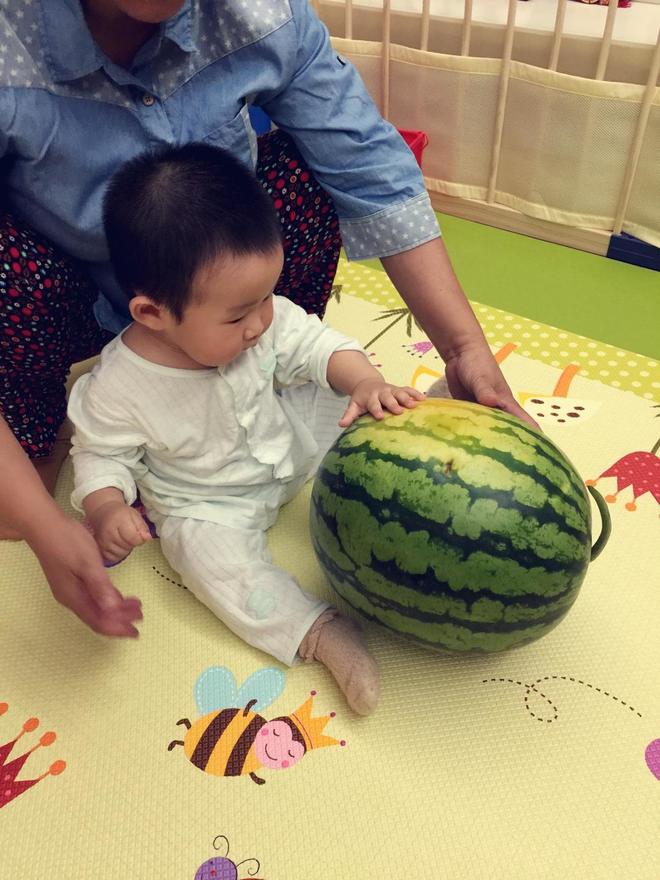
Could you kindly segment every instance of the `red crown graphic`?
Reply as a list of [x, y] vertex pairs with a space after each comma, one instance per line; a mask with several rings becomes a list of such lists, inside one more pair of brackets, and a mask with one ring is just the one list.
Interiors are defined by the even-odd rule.
[[[19, 757], [11, 761], [7, 762], [8, 757], [17, 741], [26, 733], [34, 731], [39, 725], [39, 720], [33, 717], [26, 720], [18, 736], [13, 740], [0, 747], [0, 808], [4, 806], [48, 775], [57, 776], [66, 768], [66, 763], [61, 760], [54, 761], [46, 772], [34, 779], [24, 780], [15, 779], [29, 756], [40, 747], [46, 747], [52, 744], [56, 739], [56, 734], [49, 730], [41, 736], [37, 745]], [[4, 714], [9, 708], [7, 703], [0, 702], [0, 715]]]

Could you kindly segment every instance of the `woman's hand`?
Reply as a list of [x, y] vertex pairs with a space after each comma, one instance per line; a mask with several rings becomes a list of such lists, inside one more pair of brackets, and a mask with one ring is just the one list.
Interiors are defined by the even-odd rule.
[[379, 420], [384, 417], [384, 410], [397, 414], [402, 413], [405, 408], [413, 408], [419, 400], [423, 400], [426, 396], [421, 392], [409, 387], [401, 387], [390, 384], [380, 377], [370, 377], [361, 381], [354, 387], [348, 406], [339, 422], [340, 427], [347, 427], [358, 417], [368, 412], [374, 417]]
[[135, 637], [139, 634], [134, 624], [142, 619], [141, 604], [136, 597], [124, 597], [113, 585], [104, 566], [97, 544], [87, 529], [80, 523], [59, 512], [46, 521], [42, 521], [36, 534], [26, 534], [26, 540], [38, 559], [55, 599], [75, 614], [94, 631], [103, 635], [123, 637]]
[[540, 431], [540, 427], [532, 418], [516, 401], [499, 367], [487, 346], [483, 344], [463, 348], [446, 361], [446, 376], [448, 387], [452, 397], [481, 404], [486, 406], [498, 408], [519, 418]]

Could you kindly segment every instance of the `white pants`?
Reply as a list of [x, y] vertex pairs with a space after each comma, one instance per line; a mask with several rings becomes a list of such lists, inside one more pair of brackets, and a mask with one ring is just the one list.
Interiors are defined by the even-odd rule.
[[[304, 592], [292, 576], [272, 564], [265, 531], [258, 529], [236, 529], [211, 522], [173, 516], [156, 518], [162, 551], [172, 568], [178, 572], [187, 588], [243, 640], [287, 665], [294, 664], [299, 645], [316, 618], [328, 607], [328, 603]], [[309, 384], [298, 388], [286, 389], [283, 394], [305, 420], [319, 446], [319, 453], [310, 471], [291, 487], [298, 488], [315, 473], [322, 458], [341, 431], [337, 424], [348, 401]], [[283, 493], [283, 500], [289, 500], [292, 492]]]

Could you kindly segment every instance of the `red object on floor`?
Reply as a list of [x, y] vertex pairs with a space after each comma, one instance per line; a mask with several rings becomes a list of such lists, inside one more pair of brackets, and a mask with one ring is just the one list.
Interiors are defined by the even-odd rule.
[[[579, 0], [577, 1], [590, 4], [609, 5], [609, 0]], [[630, 0], [618, 0], [618, 6], [622, 8], [629, 8], [631, 4]]]
[[424, 148], [428, 145], [428, 137], [425, 132], [412, 130], [401, 130], [400, 128], [399, 132], [406, 142], [415, 156], [415, 157], [421, 169], [422, 165], [422, 156]]

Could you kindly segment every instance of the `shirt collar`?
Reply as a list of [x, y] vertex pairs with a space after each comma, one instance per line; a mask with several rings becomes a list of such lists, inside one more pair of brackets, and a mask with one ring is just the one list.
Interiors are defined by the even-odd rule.
[[[57, 82], [77, 79], [98, 70], [105, 62], [105, 57], [92, 38], [85, 21], [80, 0], [41, 0], [41, 25], [44, 56], [53, 80]], [[163, 23], [161, 27], [161, 34], [174, 42], [185, 52], [192, 52], [197, 48], [193, 36], [192, 17], [192, 0], [187, 0], [177, 15]]]
[[176, 43], [184, 52], [192, 52], [197, 49], [197, 45], [193, 36], [193, 19], [192, 0], [186, 0], [178, 14], [165, 22], [164, 32], [164, 36]]

